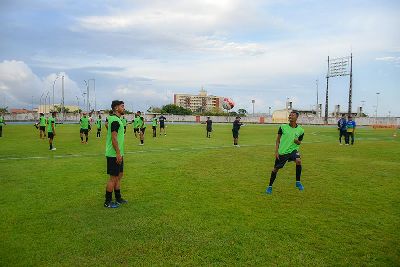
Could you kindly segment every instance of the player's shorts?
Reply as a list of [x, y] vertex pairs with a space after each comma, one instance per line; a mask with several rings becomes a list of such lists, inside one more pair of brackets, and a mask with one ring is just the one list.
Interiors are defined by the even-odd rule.
[[89, 130], [87, 129], [82, 129], [81, 127], [80, 132], [81, 133], [82, 133], [86, 135], [88, 135]]
[[147, 128], [140, 128], [140, 131], [144, 134], [146, 129]]
[[207, 132], [212, 132], [212, 127], [208, 127], [206, 128]]
[[106, 157], [107, 163], [107, 174], [111, 175], [112, 176], [118, 176], [122, 171], [123, 173], [123, 168], [124, 164], [123, 159], [121, 163], [122, 164], [117, 164], [116, 159], [116, 157]]
[[159, 124], [160, 129], [164, 129], [165, 127], [164, 123], [160, 123], [160, 126]]
[[238, 138], [239, 134], [239, 131], [238, 130], [234, 130], [232, 129], [233, 138], [236, 138], [234, 139]]
[[54, 137], [54, 133], [52, 132], [48, 132], [48, 137], [49, 139], [53, 139]]
[[139, 132], [139, 128], [135, 128], [133, 129], [134, 133]]
[[296, 150], [295, 150], [292, 152], [287, 154], [281, 155], [279, 155], [279, 159], [275, 159], [275, 163], [274, 167], [278, 169], [283, 168], [286, 162], [294, 161], [298, 158], [300, 158], [300, 153]]
[[155, 130], [157, 129], [157, 126], [152, 126], [152, 129]]
[[39, 126], [40, 131], [45, 131], [45, 128], [47, 127], [43, 126]]
[[97, 128], [97, 132], [101, 132], [101, 128]]
[[127, 126], [124, 126], [124, 130], [126, 131]]

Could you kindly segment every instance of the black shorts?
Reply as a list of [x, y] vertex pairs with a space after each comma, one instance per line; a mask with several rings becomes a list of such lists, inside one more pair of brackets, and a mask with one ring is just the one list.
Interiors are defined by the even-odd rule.
[[140, 131], [144, 134], [146, 129], [147, 128], [140, 128]]
[[106, 157], [107, 161], [107, 174], [108, 174], [112, 176], [118, 176], [122, 171], [123, 173], [123, 164], [124, 166], [123, 159], [121, 163], [122, 164], [117, 164], [116, 159], [116, 157]]
[[127, 126], [124, 126], [124, 130], [126, 131]]
[[210, 127], [205, 128], [207, 129], [207, 132], [212, 132], [212, 128]]
[[158, 128], [156, 126], [152, 126], [152, 129], [155, 130]]
[[289, 154], [279, 155], [279, 159], [275, 159], [275, 163], [274, 168], [281, 169], [279, 168], [283, 168], [286, 162], [294, 161], [298, 158], [300, 158], [300, 153], [296, 150], [295, 150]]
[[162, 123], [160, 123], [160, 127], [159, 125], [160, 129], [164, 129], [165, 127], [166, 126]]
[[88, 135], [89, 130], [87, 129], [82, 129], [81, 127], [80, 132], [81, 133], [82, 133], [86, 135]]
[[40, 131], [45, 131], [45, 126], [39, 126]]
[[139, 128], [135, 128], [133, 129], [134, 133], [139, 132]]
[[234, 139], [238, 138], [239, 134], [239, 131], [238, 130], [234, 130], [232, 129], [233, 138], [236, 138]]
[[48, 132], [48, 134], [47, 134], [49, 139], [53, 139], [54, 137], [54, 133], [52, 132]]
[[97, 128], [97, 132], [101, 132], [101, 128]]

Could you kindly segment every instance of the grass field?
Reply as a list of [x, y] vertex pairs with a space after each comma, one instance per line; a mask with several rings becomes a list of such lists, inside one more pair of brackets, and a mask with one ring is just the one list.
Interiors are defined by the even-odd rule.
[[326, 266], [400, 266], [400, 137], [393, 137], [391, 130], [358, 129], [355, 146], [338, 146], [337, 131], [334, 127], [305, 127], [305, 137], [301, 149], [303, 168], [302, 180], [306, 191], [302, 192], [295, 189], [295, 167], [292, 162], [279, 172], [271, 197], [264, 194], [273, 164], [274, 146], [278, 126], [248, 125], [242, 128], [240, 134], [240, 148], [232, 147], [230, 125], [215, 125], [212, 139], [205, 139], [205, 125], [168, 125], [166, 137], [151, 138], [151, 126], [146, 133], [145, 146], [139, 147], [130, 127], [126, 137], [125, 174], [121, 190], [123, 196], [130, 202], [118, 209], [103, 209], [106, 180], [104, 149], [105, 138], [96, 139], [93, 131], [87, 145], [80, 144], [78, 125], [57, 125], [56, 151], [48, 151], [48, 142], [38, 138], [38, 131], [31, 125], [6, 125], [0, 140], [1, 221], [0, 266], [50, 266], [207, 265], [273, 265], [294, 266], [303, 265]]

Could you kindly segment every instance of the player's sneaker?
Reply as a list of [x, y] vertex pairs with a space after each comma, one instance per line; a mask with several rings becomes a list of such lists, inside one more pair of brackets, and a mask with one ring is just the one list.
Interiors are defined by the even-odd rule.
[[140, 143], [139, 146], [143, 146], [145, 144]]
[[265, 192], [267, 194], [272, 194], [272, 186], [268, 186]]
[[116, 201], [117, 204], [124, 204], [128, 203], [128, 201], [122, 198], [118, 199]]
[[50, 150], [55, 151], [57, 149], [54, 147]]
[[105, 209], [106, 208], [118, 208], [119, 206], [118, 204], [110, 201], [106, 202], [104, 204]]
[[296, 188], [297, 188], [301, 191], [305, 190], [304, 189], [304, 188], [301, 182], [300, 181], [296, 181]]

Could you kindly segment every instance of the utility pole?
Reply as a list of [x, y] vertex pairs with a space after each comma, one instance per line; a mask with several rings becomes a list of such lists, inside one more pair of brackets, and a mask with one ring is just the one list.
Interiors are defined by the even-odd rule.
[[348, 115], [350, 116], [352, 113], [352, 54], [351, 52], [350, 61], [350, 80], [349, 93], [348, 110]]
[[253, 118], [254, 116], [255, 112], [254, 114], [254, 108], [255, 100], [252, 100], [253, 110]]
[[328, 57], [328, 72], [326, 76], [327, 81], [326, 84], [326, 97], [325, 101], [326, 99], [325, 108], [325, 119], [324, 117], [325, 124], [328, 124], [328, 96], [329, 80], [329, 55]]
[[320, 114], [319, 107], [319, 98], [318, 94], [319, 94], [318, 90], [319, 92], [318, 87], [318, 82], [319, 82], [317, 78], [316, 83], [316, 95], [317, 99], [315, 100], [317, 100], [316, 105], [316, 116], [319, 117], [319, 112]]
[[65, 108], [64, 104], [65, 106], [64, 90], [64, 74], [62, 77], [62, 95], [61, 108], [61, 112], [63, 116], [63, 121], [65, 121]]

